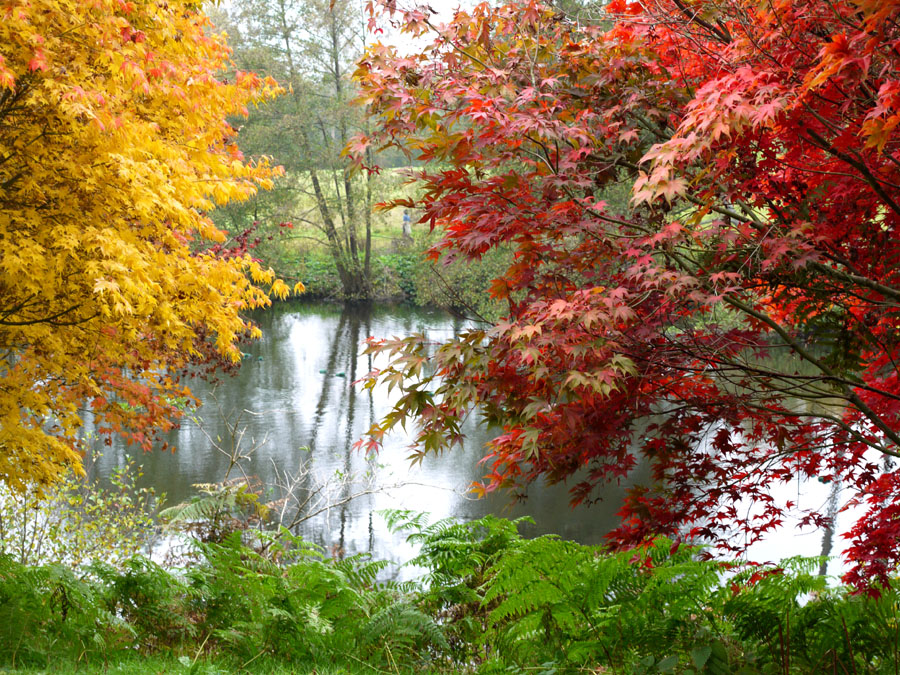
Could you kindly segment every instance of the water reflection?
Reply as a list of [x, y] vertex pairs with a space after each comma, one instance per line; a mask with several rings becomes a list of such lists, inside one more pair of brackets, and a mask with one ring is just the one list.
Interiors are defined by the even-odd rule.
[[[235, 421], [244, 430], [243, 449], [256, 448], [241, 464], [242, 470], [271, 486], [292, 477], [301, 492], [319, 490], [315, 499], [326, 497], [332, 507], [297, 525], [301, 535], [336, 552], [369, 552], [384, 559], [405, 560], [413, 553], [400, 538], [389, 534], [377, 510], [399, 508], [431, 512], [433, 519], [450, 516], [468, 519], [491, 513], [512, 517], [528, 514], [536, 518], [530, 534], [551, 532], [586, 543], [596, 543], [613, 527], [623, 488], [610, 488], [603, 504], [571, 510], [565, 486], [533, 486], [524, 502], [511, 504], [504, 494], [477, 501], [465, 492], [470, 484], [482, 476], [477, 463], [490, 432], [466, 422], [466, 446], [411, 467], [407, 458], [410, 438], [399, 433], [389, 437], [377, 457], [367, 457], [351, 448], [356, 440], [389, 409], [393, 397], [383, 387], [371, 393], [352, 383], [372, 368], [371, 357], [360, 355], [363, 338], [401, 336], [420, 331], [436, 341], [448, 338], [464, 326], [461, 321], [441, 312], [402, 307], [283, 303], [257, 317], [265, 338], [249, 347], [238, 374], [213, 389], [200, 381], [192, 388], [204, 403], [200, 423], [188, 421], [165, 439], [179, 449], [174, 453], [154, 452], [137, 458], [144, 466], [144, 484], [166, 493], [169, 505], [186, 499], [196, 492], [194, 484], [221, 481], [229, 470]], [[139, 451], [114, 444], [95, 465], [103, 476]]]

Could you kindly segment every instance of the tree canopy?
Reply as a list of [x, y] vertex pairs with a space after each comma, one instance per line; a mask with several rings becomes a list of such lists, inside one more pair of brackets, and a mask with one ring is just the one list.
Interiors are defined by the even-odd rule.
[[[394, 205], [415, 206], [443, 234], [438, 251], [474, 259], [500, 244], [514, 247], [516, 259], [490, 290], [509, 304], [506, 317], [490, 328], [472, 330], [439, 347], [429, 368], [429, 347], [421, 336], [370, 345], [395, 356], [391, 365], [371, 376], [403, 390], [394, 411], [371, 431], [371, 445], [395, 424], [417, 417], [419, 453], [437, 450], [459, 440], [459, 420], [474, 407], [504, 430], [488, 447], [485, 489], [570, 480], [574, 501], [601, 498], [604, 483], [628, 478], [639, 461], [651, 464], [652, 480], [632, 486], [611, 541], [627, 547], [659, 533], [709, 540], [734, 551], [779, 527], [792, 511], [808, 526], [829, 524], [820, 506], [779, 499], [773, 487], [802, 479], [838, 480], [866, 509], [851, 531], [849, 581], [862, 585], [884, 578], [900, 559], [900, 381], [900, 135], [900, 3], [895, 0], [615, 0], [606, 6], [606, 25], [582, 25], [548, 6], [525, 0], [492, 7], [484, 3], [439, 25], [424, 6], [406, 9], [391, 0], [375, 7], [371, 25], [390, 18], [419, 40], [430, 34], [434, 41], [410, 56], [376, 43], [360, 62], [357, 76], [378, 128], [350, 145], [359, 157], [367, 147], [400, 147], [427, 164], [413, 175], [422, 197]], [[611, 199], [623, 186], [631, 201]]]
[[101, 432], [120, 432], [149, 448], [151, 428], [164, 429], [189, 393], [178, 381], [178, 372], [206, 359], [239, 360], [236, 338], [255, 331], [240, 312], [269, 302], [268, 292], [283, 296], [289, 289], [244, 252], [231, 249], [206, 214], [217, 204], [243, 199], [269, 184], [275, 170], [266, 164], [243, 161], [225, 116], [246, 114], [248, 106], [276, 94], [274, 83], [240, 71], [225, 77], [230, 52], [221, 36], [214, 35], [196, 3], [182, 1], [108, 0], [31, 2], [10, 0], [0, 5], [0, 380], [0, 479], [18, 488], [27, 482], [46, 483], [79, 462], [77, 432], [88, 409]]

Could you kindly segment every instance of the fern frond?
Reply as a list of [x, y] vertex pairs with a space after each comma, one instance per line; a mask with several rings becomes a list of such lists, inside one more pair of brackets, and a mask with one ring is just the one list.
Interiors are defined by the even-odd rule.
[[431, 617], [404, 601], [387, 606], [374, 615], [365, 627], [362, 640], [364, 644], [373, 644], [380, 643], [410, 647], [417, 645], [428, 644], [444, 651], [449, 650], [450, 646], [441, 629]]

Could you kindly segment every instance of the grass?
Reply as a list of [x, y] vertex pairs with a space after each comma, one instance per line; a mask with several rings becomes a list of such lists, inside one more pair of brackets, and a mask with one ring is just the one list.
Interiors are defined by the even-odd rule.
[[259, 659], [244, 665], [225, 659], [200, 659], [194, 664], [190, 655], [179, 658], [169, 655], [147, 655], [135, 654], [131, 657], [108, 663], [100, 663], [66, 660], [52, 660], [43, 668], [32, 667], [11, 669], [0, 667], [0, 675], [10, 674], [23, 675], [82, 675], [94, 673], [108, 675], [167, 675], [171, 674], [212, 675], [239, 673], [251, 673], [255, 675], [304, 675], [313, 673], [317, 675], [362, 674], [372, 675], [391, 672], [379, 670], [367, 665], [300, 663], [287, 663], [266, 659]]

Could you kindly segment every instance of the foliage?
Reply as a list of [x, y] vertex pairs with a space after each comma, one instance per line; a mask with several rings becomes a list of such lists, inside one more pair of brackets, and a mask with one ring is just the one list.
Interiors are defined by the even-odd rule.
[[382, 255], [375, 259], [376, 264], [381, 267], [387, 282], [385, 286], [394, 286], [402, 297], [408, 300], [414, 298], [417, 304], [426, 304], [418, 302], [419, 298], [416, 285], [417, 273], [422, 258], [414, 252], [407, 251]]
[[496, 321], [502, 314], [505, 306], [487, 293], [492, 281], [504, 272], [512, 259], [509, 251], [499, 248], [485, 253], [480, 259], [473, 261], [458, 259], [452, 261], [444, 257], [437, 260], [429, 260], [422, 251], [413, 271], [414, 297], [417, 305], [441, 307], [470, 318], [485, 321]]
[[[492, 284], [491, 294], [507, 306], [491, 330], [471, 330], [443, 346], [430, 361], [421, 336], [371, 343], [370, 350], [393, 354], [394, 364], [371, 378], [401, 389], [395, 409], [372, 430], [368, 444], [376, 446], [387, 429], [417, 417], [419, 452], [429, 452], [460, 441], [459, 420], [475, 407], [504, 431], [489, 445], [485, 490], [580, 476], [572, 486], [573, 501], [597, 499], [605, 483], [628, 477], [639, 463], [649, 463], [651, 479], [632, 486], [612, 541], [625, 548], [663, 533], [714, 542], [733, 552], [775, 530], [792, 511], [804, 526], [827, 526], [829, 516], [778, 494], [782, 485], [799, 479], [839, 481], [866, 510], [852, 529], [850, 580], [863, 587], [884, 582], [900, 558], [900, 474], [899, 313], [900, 302], [898, 96], [900, 3], [895, 0], [711, 0], [608, 3], [604, 24], [575, 23], [548, 6], [525, 0], [494, 7], [484, 3], [436, 26], [427, 7], [404, 8], [401, 2], [374, 3], [371, 25], [395, 20], [420, 46], [410, 55], [380, 43], [372, 44], [355, 74], [377, 128], [348, 146], [365, 163], [364, 149], [397, 146], [425, 165], [411, 172], [419, 196], [391, 201], [395, 207], [416, 208], [442, 237], [434, 253], [471, 261], [506, 247], [513, 261]], [[613, 199], [624, 185], [631, 201]]]
[[878, 600], [850, 593], [846, 588], [827, 588], [826, 579], [812, 574], [818, 559], [792, 559], [779, 567], [729, 565], [702, 559], [699, 549], [659, 539], [643, 551], [613, 553], [548, 536], [525, 540], [516, 531], [516, 523], [489, 517], [468, 524], [444, 520], [427, 526], [423, 517], [406, 512], [388, 512], [388, 520], [395, 527], [412, 531], [411, 539], [423, 546], [413, 564], [429, 569], [420, 603], [438, 616], [450, 640], [456, 664], [479, 664], [478, 672], [520, 672], [539, 668], [546, 672], [581, 672], [606, 668], [618, 673], [734, 673], [893, 672], [900, 664], [900, 628], [897, 624], [898, 593], [892, 586]]
[[342, 297], [343, 290], [334, 260], [330, 255], [314, 251], [302, 257], [297, 263], [297, 274], [303, 281], [308, 293], [308, 297], [316, 299], [333, 299]]
[[[281, 549], [290, 562], [283, 568], [266, 558], [236, 546], [240, 539], [235, 535], [221, 545], [207, 546], [204, 554], [209, 564], [190, 571], [194, 584], [205, 590], [205, 628], [241, 657], [251, 658], [262, 647], [282, 658], [328, 660], [363, 639], [371, 611], [378, 606], [378, 594], [366, 592], [384, 563], [372, 563], [361, 558], [329, 562], [317, 548], [301, 542], [295, 550], [288, 552]], [[375, 646], [376, 650], [390, 644], [388, 640]]]
[[95, 596], [92, 586], [79, 578], [71, 568], [61, 564], [34, 567], [21, 565], [5, 555], [0, 555], [0, 656], [0, 661], [11, 664], [42, 662], [52, 652], [80, 658], [87, 654], [97, 654], [113, 646], [115, 635], [107, 629], [118, 622], [116, 617], [106, 612]]
[[77, 567], [98, 557], [115, 564], [132, 557], [146, 547], [155, 530], [154, 513], [158, 500], [152, 489], [138, 487], [137, 482], [142, 474], [132, 461], [113, 470], [107, 488], [97, 480], [75, 475], [73, 470], [64, 475], [57, 484], [44, 491], [31, 487], [20, 493], [0, 484], [0, 552], [21, 564], [32, 566], [52, 563]]
[[[483, 293], [495, 266], [489, 262], [472, 264], [455, 263], [446, 267], [434, 265], [425, 259], [421, 248], [417, 246], [407, 251], [374, 255], [372, 259], [370, 284], [373, 299], [388, 300], [406, 300], [418, 305], [444, 308], [474, 318], [481, 316], [496, 316], [499, 305]], [[305, 287], [305, 297], [313, 299], [339, 300], [346, 299], [337, 268], [331, 256], [319, 250], [312, 250], [297, 259], [294, 271]]]
[[190, 615], [192, 607], [191, 589], [180, 579], [149, 559], [137, 556], [126, 561], [121, 571], [99, 560], [87, 569], [94, 580], [92, 601], [97, 603], [123, 622], [122, 628], [140, 639], [139, 645], [146, 651], [182, 645], [196, 637], [197, 632]]
[[193, 533], [201, 542], [222, 541], [228, 534], [248, 530], [252, 525], [261, 523], [268, 516], [269, 506], [261, 502], [258, 487], [243, 477], [212, 484], [195, 484], [200, 493], [187, 501], [165, 509], [158, 514], [160, 518], [170, 529]]
[[480, 663], [490, 651], [488, 635], [488, 617], [490, 609], [485, 601], [485, 589], [497, 560], [523, 541], [517, 531], [517, 525], [530, 519], [523, 519], [512, 522], [490, 516], [468, 523], [445, 519], [427, 526], [425, 515], [406, 511], [384, 511], [389, 527], [397, 531], [411, 531], [407, 540], [420, 546], [419, 553], [410, 563], [428, 570], [419, 602], [429, 614], [439, 617], [447, 633], [454, 660], [459, 663]]
[[77, 572], [64, 565], [26, 566], [0, 555], [0, 666], [46, 666], [71, 659], [89, 673], [133, 658], [136, 649], [151, 662], [163, 657], [179, 663], [166, 672], [225, 672], [315, 668], [317, 672], [577, 672], [755, 674], [834, 672], [893, 673], [900, 664], [899, 594], [892, 585], [877, 599], [828, 585], [825, 579], [812, 574], [819, 561], [794, 559], [778, 567], [720, 563], [699, 559], [700, 550], [660, 538], [639, 554], [608, 551], [547, 536], [529, 540], [517, 533], [517, 522], [490, 517], [467, 523], [445, 520], [430, 524], [411, 512], [389, 512], [388, 520], [422, 547], [413, 563], [428, 570], [424, 579], [398, 584], [377, 581], [388, 564], [359, 555], [336, 561], [311, 544], [284, 533], [263, 554], [243, 544], [239, 532], [197, 547], [197, 560], [186, 570], [169, 570], [138, 556], [118, 568], [99, 562]]
[[153, 430], [169, 427], [187, 393], [175, 375], [198, 361], [239, 359], [238, 337], [255, 331], [240, 312], [269, 302], [266, 289], [283, 298], [290, 290], [244, 252], [215, 247], [224, 237], [205, 214], [218, 204], [244, 199], [270, 184], [276, 171], [263, 160], [246, 163], [234, 143], [235, 131], [224, 119], [276, 94], [275, 83], [241, 71], [224, 80], [229, 51], [222, 37], [208, 32], [208, 21], [195, 3], [176, 0], [161, 3], [117, 1], [37, 3], [11, 0], [0, 11], [0, 235], [4, 242], [0, 259], [0, 347], [3, 356], [0, 371], [0, 479], [16, 489], [49, 483], [80, 462], [76, 433], [87, 406], [103, 433], [121, 432], [148, 448]]
[[[121, 570], [101, 562], [89, 566], [83, 579], [66, 566], [26, 567], [0, 555], [0, 614], [4, 618], [0, 631], [0, 664], [37, 664], [69, 655], [90, 661], [127, 654], [137, 648], [146, 653], [190, 653], [195, 658], [205, 651], [230, 659], [231, 667], [265, 656], [280, 662], [367, 664], [367, 668], [389, 667], [394, 658], [411, 667], [428, 663], [430, 649], [439, 651], [447, 644], [435, 621], [374, 577], [387, 564], [358, 557], [332, 561], [311, 545], [292, 539], [292, 550], [279, 549], [279, 564], [242, 545], [237, 534], [217, 544], [200, 544], [200, 560], [182, 576], [139, 556], [127, 561]], [[59, 650], [58, 643], [65, 645], [65, 654]]]

